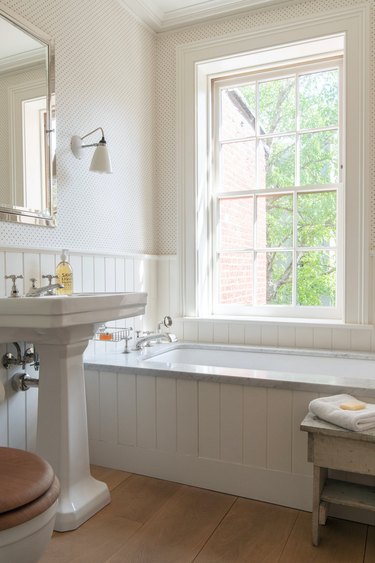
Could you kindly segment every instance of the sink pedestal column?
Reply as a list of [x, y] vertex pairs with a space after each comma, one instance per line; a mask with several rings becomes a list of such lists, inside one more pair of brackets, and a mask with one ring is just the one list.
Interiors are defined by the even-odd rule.
[[62, 532], [75, 529], [110, 502], [110, 494], [106, 484], [96, 480], [90, 474], [86, 403], [84, 378], [83, 355], [88, 343], [88, 338], [92, 337], [93, 327], [90, 327], [88, 337], [78, 342], [70, 343], [40, 343], [36, 345], [40, 358], [40, 366], [41, 374], [39, 386], [37, 440], [37, 453], [50, 462], [60, 480], [61, 488], [55, 524], [55, 530]]

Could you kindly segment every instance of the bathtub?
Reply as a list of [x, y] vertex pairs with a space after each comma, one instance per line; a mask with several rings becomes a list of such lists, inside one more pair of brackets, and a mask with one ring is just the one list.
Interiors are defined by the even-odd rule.
[[103, 344], [85, 356], [85, 373], [91, 462], [119, 469], [300, 509], [311, 510], [312, 486], [312, 470], [307, 458], [307, 434], [300, 431], [300, 424], [307, 412], [310, 401], [322, 394], [348, 393], [368, 402], [375, 402], [375, 356], [371, 354], [219, 345], [179, 342], [171, 344], [162, 344], [124, 355], [120, 350]]
[[144, 350], [138, 358], [137, 365], [143, 369], [152, 370], [167, 377], [170, 372], [179, 377], [214, 380], [249, 385], [282, 388], [292, 388], [327, 393], [343, 392], [348, 393], [360, 393], [375, 397], [375, 355], [370, 353], [358, 353], [306, 350], [214, 345], [179, 342], [174, 344], [157, 346]]
[[375, 356], [369, 355], [307, 350], [303, 351], [293, 350], [263, 349], [248, 347], [188, 344], [180, 343], [166, 350], [154, 348], [148, 355], [146, 362], [154, 362], [166, 364], [171, 367], [182, 364], [193, 366], [211, 366], [216, 367], [289, 372], [297, 374], [311, 374], [354, 377], [375, 377]]
[[375, 398], [375, 354], [354, 352], [290, 349], [178, 342], [171, 344], [157, 344], [129, 354], [122, 354], [118, 349], [110, 348], [103, 343], [96, 343], [96, 351], [85, 355], [85, 364], [88, 369], [98, 369], [108, 371], [121, 371], [141, 375], [215, 381], [226, 383], [302, 390], [328, 394], [339, 393], [360, 394]]

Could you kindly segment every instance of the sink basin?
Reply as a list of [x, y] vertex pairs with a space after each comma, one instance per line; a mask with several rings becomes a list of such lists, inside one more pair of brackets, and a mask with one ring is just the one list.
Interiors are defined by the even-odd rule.
[[91, 323], [95, 323], [135, 316], [143, 314], [147, 299], [147, 293], [80, 293], [69, 296], [64, 295], [16, 298], [0, 298], [0, 328], [31, 328], [36, 329], [68, 327]]
[[85, 293], [68, 296], [51, 296], [15, 298], [0, 298], [0, 342], [27, 341], [35, 344], [40, 357], [40, 370], [38, 400], [37, 453], [49, 461], [60, 481], [61, 489], [55, 523], [55, 531], [65, 531], [75, 529], [110, 502], [110, 492], [105, 484], [92, 478], [90, 474], [83, 358], [83, 353], [95, 331], [95, 324], [144, 314], [148, 294], [140, 292], [128, 293]]

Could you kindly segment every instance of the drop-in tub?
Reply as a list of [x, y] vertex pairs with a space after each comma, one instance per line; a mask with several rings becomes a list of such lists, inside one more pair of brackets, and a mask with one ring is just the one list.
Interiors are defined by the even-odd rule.
[[127, 355], [118, 352], [91, 355], [86, 358], [86, 365], [93, 369], [98, 368], [113, 371], [125, 371], [137, 374], [217, 381], [238, 384], [315, 391], [325, 393], [343, 392], [364, 394], [375, 397], [375, 354], [369, 353], [333, 352], [329, 351], [268, 348], [179, 342], [171, 344], [159, 344]]

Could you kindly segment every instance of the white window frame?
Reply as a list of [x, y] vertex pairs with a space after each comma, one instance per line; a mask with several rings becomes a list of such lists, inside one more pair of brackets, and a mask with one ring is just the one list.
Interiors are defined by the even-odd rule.
[[368, 106], [369, 8], [367, 4], [327, 12], [309, 17], [299, 18], [285, 24], [257, 28], [245, 33], [216, 38], [177, 47], [177, 142], [179, 238], [178, 244], [180, 315], [191, 317], [203, 317], [209, 314], [207, 307], [209, 292], [207, 272], [211, 266], [206, 229], [202, 216], [206, 214], [207, 204], [207, 190], [199, 189], [202, 184], [206, 185], [208, 169], [207, 134], [210, 125], [208, 113], [210, 93], [208, 76], [228, 71], [228, 60], [237, 61], [237, 70], [250, 67], [247, 59], [256, 53], [259, 59], [266, 55], [268, 50], [281, 45], [308, 41], [337, 34], [344, 34], [345, 40], [344, 79], [346, 143], [346, 176], [347, 188], [344, 204], [345, 226], [343, 292], [344, 297], [342, 322], [350, 324], [367, 324], [369, 312], [368, 282], [369, 242], [368, 136]]
[[[210, 271], [210, 280], [212, 300], [211, 306], [213, 314], [222, 315], [301, 318], [336, 319], [342, 319], [343, 269], [342, 265], [343, 247], [343, 202], [344, 192], [343, 175], [340, 164], [343, 160], [342, 149], [343, 142], [342, 119], [343, 108], [342, 91], [342, 54], [337, 57], [314, 57], [315, 60], [296, 64], [291, 61], [287, 66], [277, 70], [273, 69], [259, 71], [232, 77], [218, 78], [212, 81], [212, 109], [213, 121], [212, 150], [208, 150], [212, 156], [212, 181], [208, 182], [209, 198], [212, 209], [207, 211], [212, 215], [212, 231], [209, 233], [212, 259], [212, 267]], [[297, 181], [296, 187], [275, 189], [249, 189], [249, 191], [231, 192], [221, 194], [215, 193], [214, 186], [218, 183], [219, 174], [219, 154], [220, 148], [219, 133], [216, 128], [220, 121], [220, 91], [226, 88], [240, 86], [248, 83], [253, 79], [259, 81], [310, 73], [332, 69], [336, 67], [339, 71], [339, 97], [340, 101], [338, 125], [334, 127], [317, 129], [316, 131], [332, 129], [338, 129], [339, 137], [339, 152], [338, 156], [339, 170], [339, 182], [333, 185], [305, 186], [298, 186], [299, 169], [297, 171], [297, 157], [295, 162], [296, 170], [295, 176]], [[336, 275], [336, 303], [335, 307], [288, 305], [270, 305], [220, 304], [218, 297], [218, 266], [215, 254], [218, 250], [217, 240], [219, 219], [218, 214], [218, 204], [220, 199], [234, 197], [273, 195], [278, 193], [289, 194], [293, 196], [295, 209], [297, 193], [308, 192], [334, 191], [337, 195], [336, 246], [315, 248], [310, 250], [335, 250], [337, 262]], [[296, 238], [297, 232], [294, 216], [294, 245], [290, 250], [294, 255], [294, 271], [296, 266], [296, 255], [298, 251]], [[298, 137], [301, 133], [298, 129], [296, 123], [296, 130], [289, 133]], [[296, 297], [296, 286], [293, 290], [294, 300]], [[265, 248], [258, 251], [265, 251], [270, 250]], [[254, 134], [254, 138], [258, 138], [258, 134]], [[293, 276], [294, 280], [296, 276], [295, 270]], [[296, 152], [299, 147], [296, 143]]]

